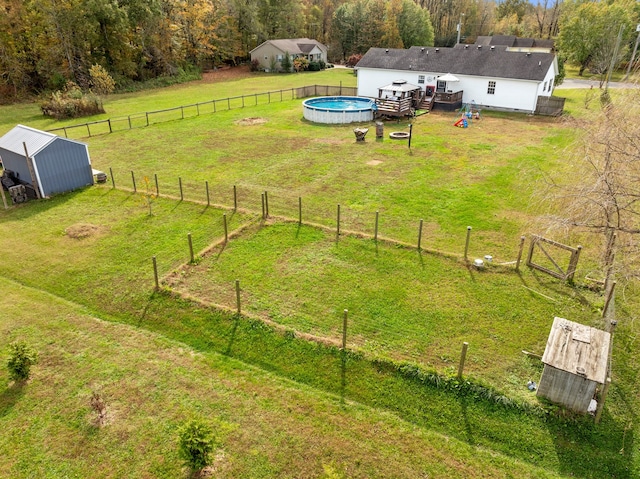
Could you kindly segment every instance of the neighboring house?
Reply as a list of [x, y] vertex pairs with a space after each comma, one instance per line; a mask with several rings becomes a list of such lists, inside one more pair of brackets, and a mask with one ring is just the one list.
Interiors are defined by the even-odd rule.
[[[401, 79], [421, 87], [425, 92], [448, 93], [461, 92], [463, 103], [474, 104], [478, 107], [512, 111], [535, 112], [539, 96], [549, 97], [553, 94], [554, 79], [558, 72], [557, 58], [553, 53], [508, 51], [504, 46], [484, 47], [480, 45], [466, 45], [461, 48], [413, 47], [409, 49], [394, 49], [370, 48], [357, 65], [358, 96], [377, 97], [379, 87]], [[442, 81], [437, 78], [453, 74], [457, 81]]]
[[261, 69], [268, 71], [274, 70], [276, 71], [280, 70], [282, 61], [287, 53], [292, 60], [298, 57], [302, 57], [312, 62], [327, 62], [327, 47], [316, 40], [305, 38], [299, 38], [297, 39], [284, 39], [268, 40], [255, 48], [250, 53], [252, 63], [255, 59], [260, 65]]
[[4, 169], [12, 172], [13, 177], [20, 182], [37, 189], [41, 197], [45, 197], [58, 193], [74, 190], [94, 183], [90, 159], [87, 145], [83, 143], [21, 125], [18, 125], [0, 138], [0, 156]]
[[[511, 35], [495, 35], [493, 36], [479, 36], [475, 42], [474, 46], [480, 45], [484, 47], [499, 46], [506, 46], [508, 51], [525, 52], [537, 52], [550, 53], [554, 52], [554, 41], [545, 39], [522, 38]], [[465, 46], [460, 44], [455, 47], [458, 48]]]

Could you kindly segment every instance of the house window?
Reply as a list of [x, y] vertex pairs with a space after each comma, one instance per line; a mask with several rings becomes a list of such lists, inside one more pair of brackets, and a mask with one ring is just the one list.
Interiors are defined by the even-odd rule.
[[488, 88], [487, 93], [492, 95], [495, 94], [496, 84], [496, 82], [494, 81], [489, 81], [488, 84]]
[[547, 90], [547, 81], [545, 81], [543, 87], [543, 92]]
[[277, 55], [277, 61], [282, 61], [283, 59], [283, 55], [279, 54], [281, 55]]
[[419, 75], [418, 78], [418, 84], [424, 84], [425, 82], [425, 76], [423, 75]]

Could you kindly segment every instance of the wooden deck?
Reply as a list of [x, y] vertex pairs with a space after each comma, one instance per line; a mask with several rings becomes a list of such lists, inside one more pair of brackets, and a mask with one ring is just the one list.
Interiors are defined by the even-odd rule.
[[385, 116], [394, 117], [412, 116], [415, 112], [412, 105], [412, 98], [404, 98], [399, 100], [378, 98], [376, 101], [376, 105], [377, 109], [375, 113], [376, 118]]
[[462, 104], [463, 90], [458, 92], [451, 93], [441, 92], [436, 92], [434, 102], [434, 108], [441, 109], [447, 111], [453, 111], [457, 109], [461, 108]]

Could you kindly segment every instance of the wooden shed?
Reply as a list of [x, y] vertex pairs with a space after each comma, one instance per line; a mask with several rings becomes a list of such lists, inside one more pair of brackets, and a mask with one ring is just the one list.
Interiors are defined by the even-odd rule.
[[538, 389], [537, 395], [578, 412], [587, 412], [591, 401], [594, 397], [598, 385], [604, 385], [607, 376], [610, 341], [610, 333], [561, 318], [555, 316], [542, 360], [544, 368]]

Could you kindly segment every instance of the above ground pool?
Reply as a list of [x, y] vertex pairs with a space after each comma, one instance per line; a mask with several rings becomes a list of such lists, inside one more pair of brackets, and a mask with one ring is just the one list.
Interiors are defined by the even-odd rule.
[[375, 102], [370, 99], [361, 97], [339, 96], [332, 97], [321, 97], [308, 99], [303, 102], [303, 110], [304, 118], [310, 121], [318, 123], [337, 124], [357, 122], [365, 122], [373, 120], [373, 111], [375, 107]]

